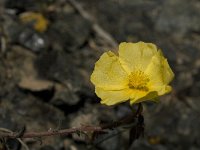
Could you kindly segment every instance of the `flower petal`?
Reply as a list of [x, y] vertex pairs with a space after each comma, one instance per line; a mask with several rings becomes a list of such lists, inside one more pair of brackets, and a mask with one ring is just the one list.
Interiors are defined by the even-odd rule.
[[152, 58], [151, 62], [145, 71], [145, 72], [148, 76], [150, 78], [150, 82], [149, 85], [151, 88], [152, 91], [153, 89], [157, 91], [159, 95], [162, 95], [171, 91], [171, 87], [167, 85], [172, 81], [173, 77], [174, 79], [174, 74], [171, 69], [167, 61], [168, 60], [164, 58], [162, 52], [160, 51], [158, 51], [156, 55]]
[[147, 91], [149, 92], [141, 91], [137, 90], [137, 91], [132, 92], [132, 97], [131, 95], [130, 103], [131, 105], [135, 103], [139, 103], [143, 101], [151, 100], [154, 101], [153, 99], [157, 98], [158, 97], [158, 93], [155, 91]]
[[113, 105], [124, 102], [128, 100], [129, 100], [130, 96], [130, 94], [131, 90], [127, 88], [128, 89], [119, 90], [115, 90], [109, 91], [111, 90], [105, 90], [101, 88], [97, 88], [99, 87], [95, 88], [95, 92], [97, 95], [97, 96], [101, 98], [101, 103], [104, 104], [109, 105]]
[[105, 90], [118, 90], [126, 88], [128, 85], [128, 76], [127, 74], [122, 67], [117, 56], [113, 53], [110, 51], [105, 53], [104, 53], [96, 63], [95, 66], [95, 68], [91, 76], [91, 80], [93, 84], [97, 87], [103, 88]]
[[150, 62], [152, 58], [156, 53], [157, 52], [157, 48], [154, 44], [150, 43], [139, 42], [137, 43], [128, 43], [124, 42], [119, 45], [119, 56], [120, 62], [125, 70], [129, 73], [133, 71], [135, 69], [139, 69], [143, 71], [147, 67]]
[[152, 85], [151, 90], [157, 91], [159, 96], [166, 94], [170, 92], [171, 92], [172, 88], [171, 86], [167, 85], [164, 85], [160, 86], [153, 86]]

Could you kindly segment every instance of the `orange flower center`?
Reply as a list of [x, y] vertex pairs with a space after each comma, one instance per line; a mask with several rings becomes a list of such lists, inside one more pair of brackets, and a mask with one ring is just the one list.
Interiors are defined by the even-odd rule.
[[129, 76], [129, 86], [130, 88], [139, 90], [144, 91], [148, 91], [147, 83], [149, 82], [149, 79], [147, 75], [146, 76], [144, 72], [140, 70], [137, 70], [132, 72], [131, 73]]

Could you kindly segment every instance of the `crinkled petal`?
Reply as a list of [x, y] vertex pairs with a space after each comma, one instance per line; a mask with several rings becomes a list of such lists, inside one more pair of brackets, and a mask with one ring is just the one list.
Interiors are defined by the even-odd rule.
[[158, 97], [158, 93], [155, 91], [144, 91], [134, 90], [134, 92], [132, 92], [130, 100], [130, 103], [131, 105], [135, 103], [138, 103], [149, 100], [155, 101], [153, 100]]
[[91, 80], [93, 84], [97, 87], [103, 88], [105, 90], [118, 90], [122, 89], [127, 88], [128, 84], [128, 75], [124, 70], [121, 65], [118, 58], [115, 54], [110, 51], [105, 53], [104, 53], [96, 63], [95, 66], [95, 68], [91, 76]]
[[163, 85], [161, 86], [151, 86], [151, 88], [150, 86], [151, 90], [157, 91], [159, 95], [160, 96], [168, 93], [171, 92], [172, 88], [171, 86], [167, 85]]
[[154, 44], [150, 43], [139, 42], [137, 43], [128, 43], [124, 42], [119, 45], [119, 56], [120, 62], [125, 70], [129, 73], [136, 69], [145, 70], [145, 69], [151, 61], [152, 57], [156, 54], [157, 50], [157, 48]]
[[174, 74], [171, 69], [167, 61], [168, 60], [164, 58], [162, 52], [160, 51], [158, 51], [156, 55], [152, 58], [151, 62], [145, 71], [145, 72], [148, 76], [150, 79], [149, 87], [150, 87], [152, 91], [153, 89], [159, 93], [157, 94], [162, 95], [171, 91], [171, 87], [167, 85], [172, 81], [173, 77], [174, 79]]
[[101, 88], [97, 88], [99, 87], [95, 88], [95, 92], [97, 95], [97, 96], [101, 98], [101, 103], [107, 105], [113, 105], [124, 102], [128, 100], [129, 100], [130, 96], [131, 90], [127, 88], [128, 89], [119, 90], [115, 90], [109, 91], [111, 90], [105, 90]]

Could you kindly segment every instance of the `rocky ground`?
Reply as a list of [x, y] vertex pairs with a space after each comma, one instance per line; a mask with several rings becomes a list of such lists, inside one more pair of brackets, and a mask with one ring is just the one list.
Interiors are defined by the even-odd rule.
[[[110, 49], [116, 49], [116, 44], [125, 41], [143, 41], [155, 43], [162, 49], [176, 75], [173, 84], [174, 89], [172, 93], [162, 97], [159, 104], [149, 103], [144, 103], [144, 110], [145, 128], [144, 137], [129, 145], [128, 132], [118, 133], [117, 129], [110, 133], [112, 138], [102, 137], [93, 145], [86, 144], [83, 138], [76, 136], [60, 136], [37, 139], [24, 139], [30, 150], [85, 150], [83, 149], [105, 150], [196, 150], [200, 149], [200, 134], [199, 130], [200, 120], [200, 44], [200, 1], [196, 0], [167, 0], [169, 1], [158, 0], [77, 0], [75, 4], [73, 0], [23, 0], [19, 1], [15, 0], [0, 0], [0, 69], [0, 127], [15, 131], [19, 131], [24, 125], [27, 131], [45, 131], [51, 129], [58, 129], [80, 126], [80, 124], [97, 124], [101, 121], [107, 122], [125, 116], [130, 110], [126, 104], [114, 107], [101, 106], [94, 92], [94, 88], [89, 79], [95, 62], [104, 51]], [[6, 145], [12, 150], [17, 150], [24, 149], [17, 140], [7, 140]], [[2, 141], [0, 145], [2, 148], [5, 143]], [[26, 19], [27, 16], [34, 19]]]

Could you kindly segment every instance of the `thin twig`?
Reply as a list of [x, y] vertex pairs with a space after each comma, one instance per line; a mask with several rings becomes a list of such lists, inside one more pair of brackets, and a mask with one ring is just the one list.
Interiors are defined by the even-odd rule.
[[25, 149], [25, 150], [29, 150], [29, 147], [19, 138], [17, 138], [17, 139]]
[[[21, 138], [16, 138], [21, 144], [25, 149], [25, 150], [29, 150], [28, 146], [24, 143], [25, 142], [20, 139]], [[14, 133], [10, 130], [5, 128], [0, 128], [0, 132], [1, 131], [8, 133]]]
[[[134, 120], [141, 112], [141, 108], [142, 110], [141, 104], [139, 104], [138, 108], [136, 112], [137, 113], [131, 114], [129, 115], [124, 118], [114, 122], [106, 124], [104, 124], [97, 126], [89, 126], [75, 127], [67, 129], [59, 130], [53, 130], [41, 132], [26, 132], [22, 134], [19, 138], [33, 138], [49, 136], [62, 135], [67, 135], [75, 133], [93, 133], [106, 132], [106, 130], [111, 129], [113, 129], [123, 125], [127, 125], [134, 122]], [[18, 132], [1, 132], [0, 135], [1, 138], [18, 138], [19, 134]], [[2, 131], [1, 129], [0, 131]]]
[[68, 0], [75, 9], [79, 12], [82, 17], [89, 21], [94, 25], [92, 26], [94, 31], [102, 38], [108, 42], [113, 48], [116, 48], [117, 47], [117, 43], [114, 38], [99, 25], [88, 12], [84, 10], [81, 4], [75, 0]]

